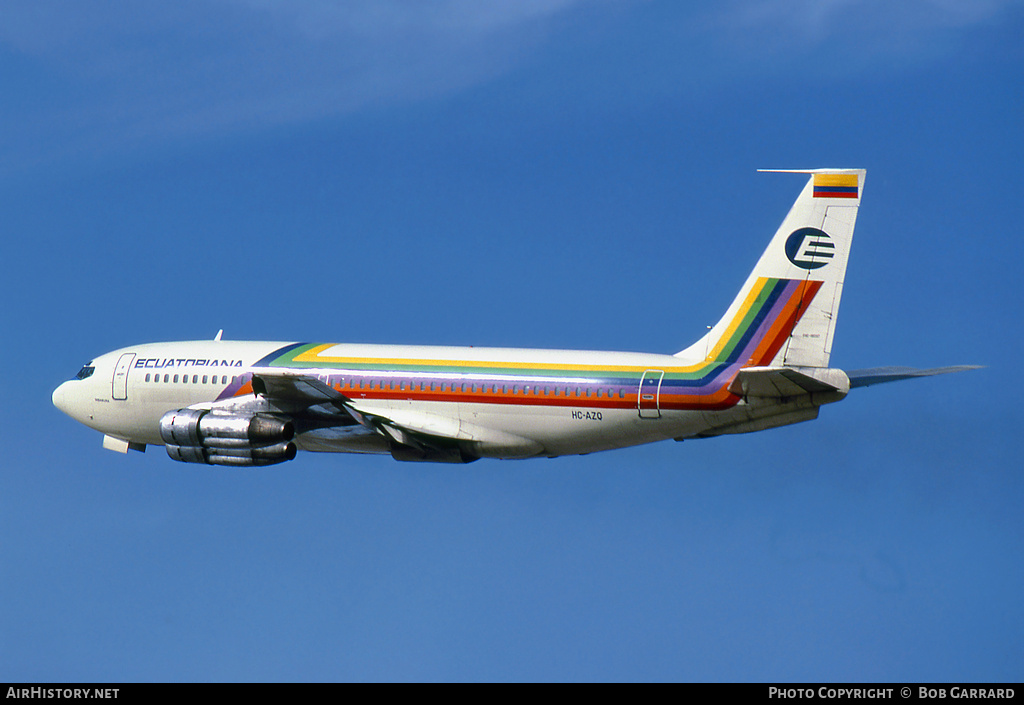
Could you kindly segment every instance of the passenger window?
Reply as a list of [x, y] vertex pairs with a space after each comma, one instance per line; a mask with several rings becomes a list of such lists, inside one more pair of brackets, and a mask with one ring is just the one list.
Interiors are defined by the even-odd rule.
[[175, 374], [173, 377], [173, 381], [174, 383], [178, 383], [179, 379], [179, 375]]
[[193, 375], [192, 378], [192, 383], [194, 384], [198, 383], [198, 375]]

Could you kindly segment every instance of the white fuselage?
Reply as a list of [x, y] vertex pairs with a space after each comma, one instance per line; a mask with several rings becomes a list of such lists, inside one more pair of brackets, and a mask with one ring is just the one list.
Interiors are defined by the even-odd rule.
[[[170, 410], [194, 407], [280, 411], [272, 399], [261, 406], [249, 380], [261, 370], [317, 378], [337, 390], [361, 412], [388, 418], [402, 427], [466, 441], [480, 457], [518, 458], [586, 453], [667, 439], [698, 436], [711, 429], [749, 420], [751, 405], [721, 389], [728, 379], [687, 388], [689, 395], [671, 394], [670, 378], [695, 374], [702, 367], [669, 355], [615, 352], [373, 345], [302, 345], [278, 342], [196, 341], [138, 345], [96, 357], [89, 377], [67, 381], [54, 392], [53, 403], [75, 419], [107, 435], [134, 444], [162, 445], [159, 421]], [[351, 452], [389, 452], [386, 436], [363, 433], [361, 427], [303, 429], [294, 440], [300, 450]]]

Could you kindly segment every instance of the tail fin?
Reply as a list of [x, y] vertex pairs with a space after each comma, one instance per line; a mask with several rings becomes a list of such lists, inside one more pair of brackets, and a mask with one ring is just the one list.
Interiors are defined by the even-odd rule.
[[738, 363], [742, 366], [774, 366], [827, 367], [857, 213], [864, 185], [866, 171], [851, 169], [816, 169], [812, 170], [778, 170], [811, 175], [809, 180], [737, 296], [721, 319], [700, 341], [675, 355], [685, 359]]

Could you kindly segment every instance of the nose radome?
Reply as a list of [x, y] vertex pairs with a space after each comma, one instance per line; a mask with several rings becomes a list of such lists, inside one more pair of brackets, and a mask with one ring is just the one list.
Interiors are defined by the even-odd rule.
[[64, 382], [55, 389], [52, 395], [52, 401], [55, 407], [66, 414], [70, 415], [68, 408], [68, 389], [67, 389], [69, 382]]

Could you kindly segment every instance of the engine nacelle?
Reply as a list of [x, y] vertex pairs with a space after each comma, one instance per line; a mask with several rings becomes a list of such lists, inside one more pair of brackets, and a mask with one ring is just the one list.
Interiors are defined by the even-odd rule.
[[169, 457], [184, 462], [244, 467], [272, 465], [294, 459], [298, 450], [293, 442], [283, 442], [267, 446], [240, 448], [209, 448], [198, 446], [179, 446], [167, 443], [166, 447]]
[[239, 466], [258, 466], [274, 464], [294, 459], [297, 447], [291, 441], [294, 436], [294, 426], [291, 420], [264, 414], [246, 415], [223, 413], [202, 409], [180, 409], [166, 413], [160, 420], [160, 432], [169, 456], [173, 459], [185, 462]]

